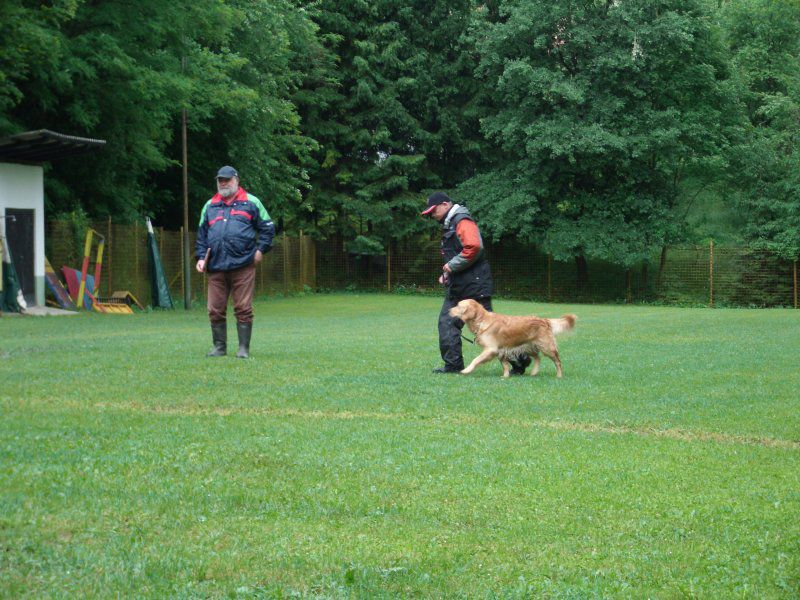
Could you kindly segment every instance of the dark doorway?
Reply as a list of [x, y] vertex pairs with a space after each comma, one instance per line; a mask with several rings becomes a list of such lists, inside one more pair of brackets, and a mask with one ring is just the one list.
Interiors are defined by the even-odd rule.
[[35, 304], [34, 253], [34, 209], [13, 209], [7, 208], [5, 212], [6, 217], [5, 221], [6, 235], [11, 255], [19, 281], [22, 292], [28, 304]]

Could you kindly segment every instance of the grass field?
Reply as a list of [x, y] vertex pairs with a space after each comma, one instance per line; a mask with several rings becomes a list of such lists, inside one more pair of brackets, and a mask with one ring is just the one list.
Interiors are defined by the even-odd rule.
[[[203, 309], [121, 316], [85, 315], [67, 318], [3, 318], [0, 327], [0, 597], [250, 597], [675, 598], [797, 598], [800, 591], [800, 311], [533, 304], [496, 300], [498, 312], [557, 316], [570, 310], [580, 316], [575, 334], [560, 341], [566, 378], [556, 381], [552, 363], [545, 358], [540, 376], [503, 380], [497, 361], [468, 377], [430, 374], [439, 363], [436, 327], [440, 299], [389, 295], [320, 295], [258, 302], [250, 360], [204, 359], [211, 337]], [[465, 343], [466, 359], [478, 351]]]

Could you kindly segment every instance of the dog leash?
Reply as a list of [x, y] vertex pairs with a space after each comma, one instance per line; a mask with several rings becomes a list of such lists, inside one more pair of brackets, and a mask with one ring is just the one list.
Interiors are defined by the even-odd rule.
[[473, 344], [475, 343], [475, 341], [474, 339], [472, 340], [468, 338], [462, 333], [460, 333], [461, 337], [470, 343]]

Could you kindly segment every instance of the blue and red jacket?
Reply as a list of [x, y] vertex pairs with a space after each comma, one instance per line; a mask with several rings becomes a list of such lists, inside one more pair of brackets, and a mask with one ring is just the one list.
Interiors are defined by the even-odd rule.
[[266, 253], [271, 249], [275, 231], [273, 222], [260, 200], [240, 187], [234, 196], [226, 200], [218, 192], [204, 205], [200, 218], [196, 244], [196, 256], [198, 260], [204, 259], [209, 248], [210, 253], [206, 267], [207, 272], [230, 271], [253, 263], [256, 250]]

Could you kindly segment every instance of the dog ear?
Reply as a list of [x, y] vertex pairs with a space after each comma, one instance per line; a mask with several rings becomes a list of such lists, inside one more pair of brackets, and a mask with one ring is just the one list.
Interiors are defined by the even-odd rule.
[[476, 302], [470, 299], [464, 301], [465, 306], [463, 311], [462, 320], [471, 319], [475, 318], [477, 316], [477, 312], [475, 306]]

